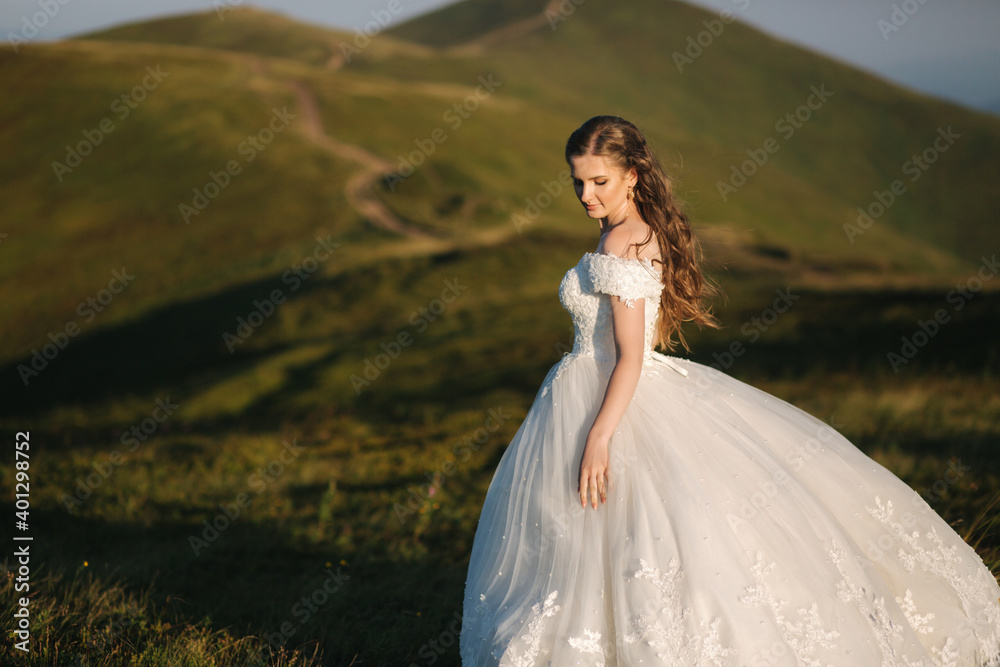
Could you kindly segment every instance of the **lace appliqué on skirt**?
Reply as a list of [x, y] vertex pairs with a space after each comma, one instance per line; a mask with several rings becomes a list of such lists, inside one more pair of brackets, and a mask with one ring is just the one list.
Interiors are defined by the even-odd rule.
[[756, 561], [751, 570], [755, 583], [747, 587], [738, 600], [747, 605], [766, 608], [770, 610], [786, 644], [790, 647], [800, 663], [809, 667], [821, 667], [821, 663], [813, 657], [817, 648], [833, 648], [836, 644], [832, 641], [840, 636], [838, 631], [825, 631], [820, 617], [817, 603], [813, 602], [810, 608], [798, 608], [799, 621], [794, 621], [786, 617], [783, 609], [788, 601], [776, 599], [765, 577], [775, 568], [775, 563], [765, 563], [762, 552], [757, 551]]
[[552, 591], [544, 601], [533, 605], [527, 626], [527, 632], [511, 643], [500, 662], [500, 667], [535, 667], [541, 648], [541, 639], [544, 629], [546, 619], [555, 615], [561, 610], [561, 606], [554, 603], [558, 595], [558, 591]]
[[659, 593], [659, 601], [663, 606], [656, 610], [634, 616], [632, 620], [634, 631], [625, 635], [624, 640], [628, 644], [644, 641], [657, 652], [657, 656], [667, 664], [723, 667], [729, 663], [727, 657], [735, 653], [735, 649], [723, 647], [719, 639], [719, 618], [703, 619], [700, 625], [702, 634], [692, 634], [687, 627], [691, 609], [682, 605], [682, 588], [683, 570], [676, 559], [671, 559], [664, 573], [643, 560], [639, 559], [639, 568], [632, 576], [636, 579], [644, 579], [650, 581]]
[[598, 657], [594, 663], [594, 667], [605, 667], [605, 660], [607, 656], [601, 641], [602, 636], [600, 632], [588, 630], [583, 630], [585, 637], [572, 637], [568, 639], [569, 645], [584, 654], [596, 654]]
[[[876, 495], [874, 507], [867, 507], [870, 514], [887, 528], [890, 534], [900, 544], [897, 555], [906, 569], [911, 572], [917, 567], [948, 582], [953, 588], [967, 617], [983, 621], [983, 627], [990, 629], [987, 635], [977, 635], [984, 664], [995, 665], [1000, 664], [1000, 607], [985, 594], [989, 589], [989, 571], [982, 567], [976, 568], [973, 576], [961, 576], [958, 568], [963, 566], [963, 558], [958, 554], [959, 542], [947, 546], [933, 526], [922, 537], [919, 531], [908, 532], [902, 521], [896, 520], [892, 501], [884, 502]], [[943, 656], [950, 655], [949, 646], [951, 642], [951, 637], [939, 653]], [[907, 614], [908, 621], [915, 609]], [[948, 665], [942, 656], [942, 665]]]

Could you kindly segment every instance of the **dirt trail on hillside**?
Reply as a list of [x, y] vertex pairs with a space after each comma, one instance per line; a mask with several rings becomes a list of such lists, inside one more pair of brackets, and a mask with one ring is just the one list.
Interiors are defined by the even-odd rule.
[[465, 52], [479, 52], [489, 47], [527, 34], [545, 26], [551, 26], [551, 17], [561, 17], [561, 21], [567, 18], [560, 13], [560, 5], [569, 0], [550, 0], [541, 13], [515, 23], [497, 29], [454, 47], [456, 51]]
[[359, 146], [342, 142], [328, 135], [324, 129], [318, 104], [312, 91], [300, 82], [294, 81], [289, 84], [295, 94], [301, 117], [303, 130], [307, 137], [321, 148], [337, 156], [360, 164], [362, 169], [350, 177], [345, 187], [346, 196], [351, 206], [380, 228], [414, 238], [431, 238], [430, 234], [406, 223], [393, 214], [374, 194], [373, 187], [384, 174], [393, 172], [394, 165]]
[[[295, 94], [302, 119], [303, 130], [308, 138], [321, 148], [339, 157], [353, 161], [361, 165], [361, 170], [350, 177], [345, 187], [346, 196], [351, 206], [380, 228], [413, 238], [432, 238], [432, 234], [408, 224], [397, 217], [374, 194], [373, 187], [383, 175], [393, 171], [394, 165], [359, 146], [342, 142], [327, 134], [323, 126], [321, 113], [314, 93], [301, 82], [292, 81], [288, 83]], [[541, 13], [510, 25], [504, 26], [458, 46], [456, 50], [477, 52], [496, 44], [516, 38], [551, 24], [551, 17], [561, 15], [560, 8], [564, 0], [550, 0]], [[344, 64], [343, 55], [335, 51], [325, 66], [330, 69], [340, 69]]]

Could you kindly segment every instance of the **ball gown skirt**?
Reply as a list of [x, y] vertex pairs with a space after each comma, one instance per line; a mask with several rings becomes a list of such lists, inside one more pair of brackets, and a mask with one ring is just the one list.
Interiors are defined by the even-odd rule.
[[[463, 666], [710, 666], [979, 667], [1000, 665], [1000, 587], [977, 553], [912, 489], [824, 423], [794, 406], [709, 367], [651, 351], [662, 282], [650, 262], [588, 252], [560, 283], [560, 299], [575, 323], [574, 349], [552, 368], [497, 468], [485, 499], [468, 567], [460, 644]], [[599, 409], [615, 359], [610, 298], [645, 307], [646, 347], [643, 371], [633, 397], [610, 442], [610, 485], [606, 504], [582, 509], [577, 491], [578, 472], [587, 434]]]

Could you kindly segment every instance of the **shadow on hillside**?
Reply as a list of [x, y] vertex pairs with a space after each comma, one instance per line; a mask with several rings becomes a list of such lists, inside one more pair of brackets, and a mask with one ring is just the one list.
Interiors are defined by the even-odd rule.
[[[798, 299], [785, 314], [777, 314], [774, 327], [779, 330], [785, 317], [791, 317], [794, 331], [771, 336], [766, 316], [773, 304], [765, 304], [762, 310], [741, 309], [732, 325], [719, 332], [712, 332], [708, 347], [692, 356], [695, 361], [712, 365], [735, 376], [794, 377], [830, 373], [895, 374], [914, 377], [940, 372], [977, 375], [1000, 372], [1000, 340], [993, 334], [1000, 325], [1000, 292], [976, 294], [972, 299], [959, 302], [945, 292], [882, 290], [873, 292], [837, 292], [797, 291]], [[746, 352], [729, 360], [725, 354], [734, 341], [741, 343]], [[934, 321], [934, 313], [942, 313], [943, 325]]]
[[[764, 325], [773, 292], [720, 313], [725, 329], [695, 335], [693, 360], [712, 365], [740, 379], [821, 377], [829, 374], [894, 375], [888, 353], [899, 353], [898, 375], [916, 379], [931, 373], [982, 375], [1000, 372], [1000, 293], [979, 293], [957, 310], [940, 291], [885, 291], [871, 292], [798, 292], [798, 300], [769, 327]], [[157, 391], [197, 393], [205, 377], [220, 382], [288, 348], [289, 344], [229, 352], [222, 334], [236, 332], [237, 318], [247, 318], [255, 301], [282, 287], [291, 302], [321, 291], [327, 302], [339, 303], [349, 290], [350, 277], [312, 278], [291, 294], [275, 275], [192, 301], [171, 304], [118, 326], [86, 334], [68, 344], [25, 388], [19, 377], [19, 367], [33, 364], [29, 354], [0, 368], [0, 414], [28, 417], [63, 404], [94, 405], [107, 400]], [[408, 354], [407, 365], [391, 368], [392, 379], [362, 391], [347, 409], [365, 420], [403, 419], [430, 404], [452, 408], [499, 390], [514, 391], [528, 402], [560, 353], [552, 343], [540, 344], [538, 332], [517, 329], [513, 340], [499, 340], [494, 332], [496, 310], [464, 310], [461, 327], [439, 335], [435, 330], [423, 335]], [[289, 397], [318, 385], [321, 373], [336, 363], [342, 351], [385, 339], [387, 331], [356, 331], [340, 339], [343, 345], [319, 358], [287, 367], [284, 383], [258, 397], [239, 414], [196, 426], [215, 431], [256, 419], [285, 420], [302, 416], [287, 414]], [[946, 309], [948, 318], [932, 336], [924, 336], [920, 322], [928, 323], [937, 309]], [[733, 343], [739, 343], [740, 355], [731, 355]], [[904, 339], [917, 343], [905, 350]], [[88, 440], [80, 429], [78, 442]]]
[[[750, 383], [762, 380], [812, 378], [821, 383], [829, 376], [854, 376], [860, 384], [867, 377], [897, 377], [919, 383], [934, 375], [980, 376], [1000, 374], [1000, 293], [979, 294], [959, 311], [949, 310], [949, 320], [924, 342], [920, 325], [946, 304], [943, 293], [884, 291], [868, 293], [802, 292], [793, 309], [779, 316], [772, 330], [761, 330], [752, 321], [762, 316], [762, 309], [744, 304], [740, 310], [719, 315], [727, 327], [698, 335], [692, 343], [695, 354], [673, 353], [716, 368]], [[549, 367], [559, 359], [558, 343], [539, 350], [535, 339], [513, 340], [502, 352], [467, 355], [447, 364], [435, 364], [433, 377], [427, 377], [427, 367], [406, 371], [393, 368], [394, 381], [362, 392], [354, 406], [357, 415], [374, 421], [402, 405], [417, 414], [424, 404], [460, 405], [470, 397], [485, 396], [501, 387], [520, 393], [529, 403]], [[903, 351], [903, 338], [923, 344]], [[444, 357], [448, 350], [430, 350], [429, 357]], [[894, 368], [888, 353], [898, 353]]]
[[160, 388], [176, 387], [205, 371], [234, 372], [279, 350], [245, 351], [242, 346], [234, 345], [235, 355], [228, 348], [222, 334], [237, 332], [237, 318], [246, 318], [254, 309], [254, 300], [264, 300], [275, 289], [282, 290], [290, 302], [299, 299], [318, 289], [338, 290], [338, 278], [324, 279], [313, 276], [292, 293], [278, 275], [231, 288], [199, 299], [171, 304], [114, 327], [86, 334], [74, 339], [43, 366], [35, 359], [36, 367], [42, 367], [36, 376], [30, 376], [26, 387], [21, 377], [22, 367], [32, 368], [33, 355], [26, 355], [0, 368], [0, 414], [28, 416], [64, 403], [95, 404], [110, 398], [147, 393]]

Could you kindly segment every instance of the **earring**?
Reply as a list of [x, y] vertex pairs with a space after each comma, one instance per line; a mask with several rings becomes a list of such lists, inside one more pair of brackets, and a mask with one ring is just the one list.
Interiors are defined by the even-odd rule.
[[633, 202], [635, 197], [635, 195], [634, 190], [632, 186], [629, 186], [627, 197], [628, 201]]

